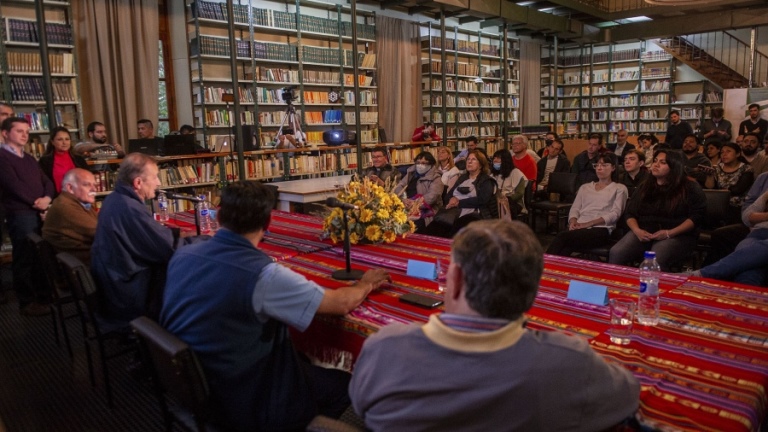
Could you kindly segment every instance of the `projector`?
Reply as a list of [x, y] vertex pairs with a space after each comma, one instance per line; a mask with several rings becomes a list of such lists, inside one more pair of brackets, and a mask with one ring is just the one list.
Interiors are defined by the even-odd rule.
[[328, 130], [323, 133], [323, 141], [326, 145], [333, 146], [337, 146], [345, 144], [348, 141], [346, 132], [344, 130], [340, 130], [332, 129], [333, 130]]

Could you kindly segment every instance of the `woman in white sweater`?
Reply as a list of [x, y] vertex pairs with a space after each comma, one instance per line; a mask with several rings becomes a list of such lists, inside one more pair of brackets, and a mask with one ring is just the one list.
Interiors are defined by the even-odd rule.
[[568, 256], [575, 252], [581, 252], [597, 247], [610, 244], [610, 235], [624, 211], [628, 196], [628, 189], [622, 184], [616, 183], [617, 173], [617, 161], [615, 153], [606, 152], [599, 156], [594, 166], [598, 177], [598, 181], [584, 184], [579, 189], [569, 214], [569, 222], [568, 231], [560, 232], [549, 247], [546, 253], [555, 255]]

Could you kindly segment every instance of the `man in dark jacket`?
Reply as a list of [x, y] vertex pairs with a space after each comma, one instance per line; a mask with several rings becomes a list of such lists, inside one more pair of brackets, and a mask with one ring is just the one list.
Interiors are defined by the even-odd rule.
[[693, 130], [689, 122], [681, 121], [679, 112], [675, 110], [671, 110], [669, 117], [670, 121], [665, 137], [665, 142], [670, 148], [680, 150], [682, 147], [683, 141], [686, 136], [693, 133]]
[[699, 142], [698, 137], [692, 133], [684, 137], [682, 146], [684, 157], [684, 163], [686, 175], [693, 178], [703, 187], [708, 174], [708, 170], [712, 168], [711, 161], [702, 153], [698, 152]]
[[547, 156], [537, 161], [537, 180], [536, 178], [537, 191], [546, 192], [549, 179], [549, 175], [553, 172], [569, 172], [570, 168], [570, 163], [563, 153], [564, 144], [561, 140], [555, 139], [548, 147]]
[[376, 148], [371, 151], [372, 166], [364, 170], [363, 175], [380, 186], [384, 186], [388, 178], [390, 182], [393, 186], [399, 182], [401, 175], [399, 171], [392, 166], [389, 162], [386, 149], [382, 148]]

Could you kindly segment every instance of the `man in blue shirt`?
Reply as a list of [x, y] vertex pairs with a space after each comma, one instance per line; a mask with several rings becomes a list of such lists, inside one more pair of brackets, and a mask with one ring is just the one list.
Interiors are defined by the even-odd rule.
[[268, 227], [275, 198], [268, 188], [258, 182], [237, 182], [222, 190], [220, 210], [216, 213], [221, 227], [212, 240], [181, 248], [170, 261], [160, 320], [161, 325], [190, 345], [200, 360], [210, 387], [214, 422], [226, 430], [303, 430], [316, 413], [339, 417], [349, 404], [347, 389], [349, 375], [345, 372], [312, 366], [297, 357], [289, 337], [288, 325], [302, 332], [307, 328], [316, 314], [344, 315], [358, 306], [371, 291], [389, 278], [382, 269], [368, 271], [357, 284], [328, 291], [274, 261], [257, 247]]

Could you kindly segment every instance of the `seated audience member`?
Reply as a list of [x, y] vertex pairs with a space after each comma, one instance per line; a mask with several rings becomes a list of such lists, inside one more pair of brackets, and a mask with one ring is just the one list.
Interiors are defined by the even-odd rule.
[[447, 276], [444, 313], [432, 315], [427, 323], [393, 324], [385, 326], [366, 340], [355, 367], [350, 387], [353, 408], [371, 431], [427, 430], [442, 431], [560, 431], [564, 430], [593, 431], [607, 430], [635, 413], [639, 404], [640, 385], [630, 371], [613, 362], [607, 362], [594, 352], [584, 339], [556, 332], [526, 329], [524, 313], [533, 306], [544, 264], [541, 245], [528, 226], [516, 221], [488, 220], [473, 223], [457, 234], [452, 245], [451, 262]]
[[184, 135], [194, 135], [195, 133], [195, 128], [190, 125], [185, 124], [181, 126], [179, 130], [179, 134]]
[[533, 181], [538, 178], [537, 167], [537, 160], [529, 153], [528, 138], [523, 135], [515, 135], [512, 139], [511, 153], [512, 153], [514, 165], [518, 169], [525, 175], [526, 179]]
[[635, 149], [635, 145], [627, 142], [627, 139], [629, 135], [627, 129], [622, 129], [617, 132], [616, 137], [617, 141], [615, 144], [611, 144], [607, 145], [607, 149], [617, 155], [619, 166], [623, 165], [624, 156], [630, 151]]
[[[617, 169], [617, 158], [614, 153], [606, 152], [598, 157], [595, 169], [598, 177], [598, 181], [585, 184], [580, 187], [570, 211], [568, 231], [559, 232], [547, 250], [548, 254], [568, 256], [575, 252], [581, 252], [597, 247], [610, 245], [611, 234], [622, 215], [628, 198], [628, 192], [626, 186], [615, 182]], [[627, 156], [635, 154], [629, 152]]]
[[[711, 142], [730, 142], [731, 138], [731, 134], [730, 133], [732, 126], [731, 122], [723, 118], [724, 116], [724, 109], [721, 107], [716, 107], [711, 110], [711, 118], [705, 119], [701, 126], [701, 136], [704, 140], [705, 146]], [[715, 165], [714, 160], [712, 165]]]
[[[540, 158], [546, 158], [549, 154], [550, 148], [553, 142], [561, 140], [558, 134], [554, 132], [549, 132], [545, 134], [545, 146], [536, 151], [537, 156]], [[561, 151], [560, 153], [565, 154]]]
[[570, 163], [565, 156], [563, 151], [564, 145], [561, 140], [556, 139], [549, 145], [545, 156], [537, 162], [537, 176], [536, 187], [539, 192], [546, 193], [549, 180], [549, 175], [553, 172], [570, 172]]
[[297, 138], [292, 128], [284, 128], [281, 134], [277, 136], [276, 141], [277, 139], [276, 149], [293, 149], [302, 147], [302, 143]]
[[[705, 148], [705, 154], [714, 168], [716, 166], [720, 163], [720, 152], [723, 144], [720, 140], [712, 139], [706, 143]], [[741, 150], [738, 152], [741, 153]]]
[[496, 182], [489, 174], [489, 163], [483, 154], [478, 151], [472, 151], [467, 158], [467, 170], [458, 179], [453, 186], [447, 193], [444, 199], [444, 208], [437, 214], [432, 222], [423, 233], [429, 235], [449, 237], [472, 221], [491, 218], [496, 216], [491, 211], [491, 204], [496, 207], [495, 192], [497, 187]]
[[653, 161], [654, 154], [657, 146], [658, 146], [658, 139], [652, 134], [645, 134], [638, 137], [638, 143], [640, 144], [640, 148], [645, 154], [645, 166], [650, 167]]
[[95, 121], [88, 124], [86, 132], [87, 131], [88, 140], [77, 143], [74, 147], [73, 152], [77, 155], [84, 157], [89, 157], [93, 151], [104, 149], [110, 149], [116, 151], [118, 157], [124, 157], [125, 153], [121, 145], [117, 143], [108, 143], [108, 137], [106, 128], [104, 124], [100, 122]]
[[127, 328], [131, 320], [143, 315], [157, 319], [162, 286], [164, 286], [166, 267], [180, 241], [169, 228], [157, 223], [144, 202], [153, 199], [160, 184], [157, 163], [152, 157], [139, 153], [131, 153], [124, 158], [119, 168], [116, 186], [103, 203], [91, 252], [91, 270], [98, 287], [103, 291], [102, 312], [106, 328], [112, 330]]
[[461, 151], [454, 159], [454, 163], [458, 164], [461, 161], [465, 161], [469, 153], [469, 152], [477, 150], [483, 153], [487, 158], [488, 156], [485, 149], [478, 146], [478, 139], [474, 136], [470, 136], [466, 138], [466, 148]]
[[745, 163], [741, 157], [741, 148], [734, 143], [725, 143], [721, 150], [721, 161], [708, 175], [705, 182], [705, 187], [709, 189], [727, 189], [731, 194], [728, 216], [726, 221], [730, 224], [737, 223], [741, 220], [741, 208], [746, 194], [749, 190], [754, 182], [754, 175], [749, 164]]
[[148, 119], [141, 119], [137, 121], [137, 135], [139, 139], [156, 139], [153, 122]]
[[760, 111], [760, 105], [756, 103], [748, 105], [749, 117], [740, 123], [738, 133], [745, 136], [751, 133], [755, 134], [759, 144], [761, 145], [764, 143], [765, 137], [768, 132], [768, 120], [761, 118]]
[[511, 213], [513, 217], [523, 212], [527, 212], [524, 201], [525, 188], [528, 182], [523, 173], [515, 167], [510, 152], [504, 149], [500, 149], [494, 154], [490, 173], [497, 183], [497, 188], [509, 200]]
[[416, 142], [425, 141], [439, 141], [441, 140], [440, 136], [436, 133], [434, 125], [431, 121], [425, 121], [422, 126], [415, 129], [412, 136], [412, 141]]
[[[734, 251], [737, 246], [750, 232], [750, 228], [740, 221], [737, 223], [718, 228], [711, 232], [711, 246], [710, 250], [707, 254], [703, 264], [705, 266], [718, 261]], [[743, 219], [743, 212], [756, 201], [759, 196], [768, 191], [768, 173], [763, 173], [756, 178], [752, 186], [744, 198], [742, 206], [742, 221]]]
[[687, 258], [695, 248], [697, 239], [697, 229], [704, 221], [706, 213], [706, 197], [697, 182], [688, 179], [684, 172], [683, 157], [678, 152], [667, 149], [659, 149], [650, 170], [651, 176], [635, 192], [627, 207], [626, 214], [626, 223], [630, 231], [616, 244], [610, 249], [609, 262], [614, 264], [629, 265], [642, 258], [644, 251], [651, 250], [655, 251], [662, 271], [669, 271], [674, 266]]
[[0, 198], [12, 246], [12, 265], [13, 287], [19, 302], [21, 315], [38, 316], [49, 314], [50, 310], [46, 303], [50, 298], [50, 292], [44, 289], [47, 285], [41, 272], [34, 271], [38, 263], [37, 254], [26, 236], [32, 232], [40, 234], [41, 222], [41, 214], [47, 210], [55, 191], [52, 181], [43, 173], [34, 157], [24, 151], [29, 135], [30, 124], [26, 119], [11, 116], [2, 121], [0, 128], [3, 143], [0, 150]]
[[368, 178], [374, 183], [380, 186], [384, 186], [389, 178], [390, 184], [394, 185], [398, 183], [401, 176], [400, 172], [389, 163], [387, 150], [384, 148], [374, 148], [371, 153], [372, 166], [367, 168], [363, 171], [363, 175]]
[[768, 282], [768, 191], [766, 191], [751, 205], [744, 210], [743, 221], [751, 230], [747, 237], [739, 243], [734, 252], [718, 261], [699, 270], [694, 272], [694, 275], [758, 286], [767, 286]]
[[578, 174], [577, 183], [579, 186], [586, 183], [597, 181], [597, 176], [594, 167], [599, 155], [607, 150], [602, 144], [602, 135], [594, 133], [590, 135], [588, 143], [587, 149], [575, 156], [570, 172]]
[[760, 141], [757, 133], [749, 133], [743, 136], [743, 140], [740, 146], [742, 150], [742, 155], [750, 165], [756, 177], [757, 176], [768, 171], [768, 156], [761, 149], [762, 145]]
[[221, 206], [217, 214], [221, 228], [211, 240], [182, 248], [173, 257], [168, 268], [168, 281], [164, 293], [160, 324], [188, 344], [198, 356], [210, 387], [210, 410], [214, 424], [226, 431], [303, 430], [317, 413], [338, 418], [350, 404], [347, 391], [349, 373], [313, 366], [297, 355], [290, 339], [289, 326], [303, 332], [317, 314], [344, 315], [356, 308], [370, 293], [389, 278], [382, 269], [369, 270], [356, 285], [326, 290], [277, 262], [257, 247], [269, 225], [275, 199], [270, 189], [257, 182], [234, 182], [221, 191]]
[[634, 149], [624, 154], [623, 168], [618, 175], [618, 183], [622, 184], [627, 187], [630, 198], [638, 186], [645, 180], [648, 175], [648, 171], [645, 165], [645, 155], [642, 150]]
[[682, 145], [682, 151], [684, 155], [685, 174], [698, 182], [700, 186], [704, 187], [707, 176], [711, 169], [711, 163], [705, 155], [699, 152], [699, 140], [695, 134], [691, 133], [684, 137]]
[[72, 169], [77, 168], [88, 170], [89, 167], [84, 158], [73, 153], [71, 143], [71, 138], [69, 130], [63, 127], [57, 127], [50, 131], [51, 137], [48, 142], [44, 155], [40, 156], [39, 163], [41, 168], [44, 172], [54, 184], [57, 193], [61, 192], [62, 188], [62, 180], [65, 174]]
[[47, 213], [42, 229], [42, 237], [51, 244], [56, 251], [69, 253], [81, 260], [85, 265], [90, 265], [90, 250], [95, 236], [98, 216], [93, 206], [95, 199], [95, 179], [92, 173], [84, 169], [76, 168], [67, 172], [62, 181], [62, 190], [60, 194], [53, 202]]
[[455, 166], [451, 150], [448, 147], [442, 146], [438, 148], [438, 158], [437, 160], [438, 164], [437, 168], [438, 172], [441, 176], [441, 180], [444, 186], [448, 189], [452, 188], [461, 173], [461, 170]]
[[442, 195], [444, 187], [436, 167], [436, 161], [431, 153], [427, 152], [422, 152], [416, 156], [413, 166], [409, 167], [405, 175], [395, 187], [394, 192], [399, 195], [403, 194], [409, 199], [414, 199], [423, 198], [423, 204], [420, 218], [414, 221], [417, 227], [424, 227], [430, 223], [433, 216], [439, 209], [442, 204]]

